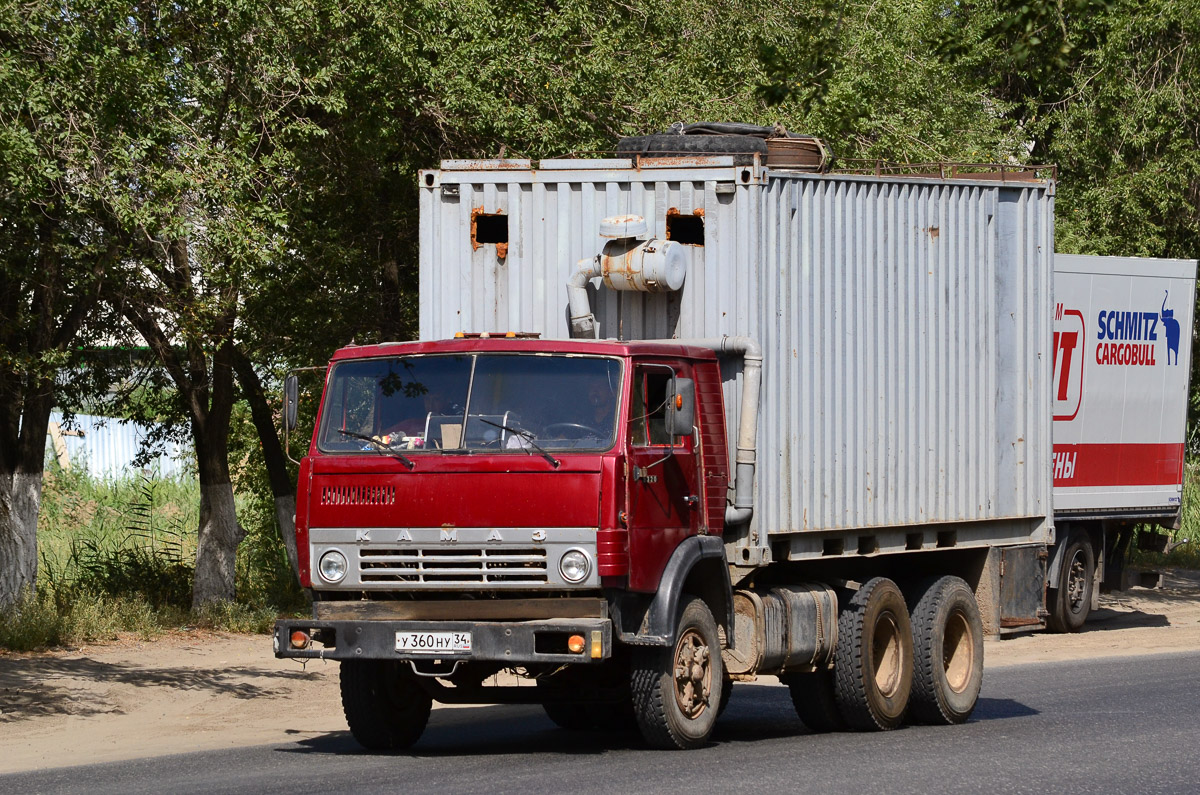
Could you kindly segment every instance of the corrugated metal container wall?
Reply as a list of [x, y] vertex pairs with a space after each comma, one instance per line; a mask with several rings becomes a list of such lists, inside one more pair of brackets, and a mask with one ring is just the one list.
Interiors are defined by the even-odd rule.
[[[550, 338], [569, 338], [566, 284], [580, 259], [594, 257], [607, 241], [598, 234], [602, 218], [634, 212], [648, 219], [651, 235], [665, 238], [668, 209], [689, 216], [699, 209], [705, 218], [705, 244], [688, 248], [693, 252], [686, 286], [681, 293], [644, 294], [601, 289], [593, 294], [593, 308], [603, 337], [638, 339], [732, 333], [747, 327], [757, 309], [756, 283], [744, 277], [757, 267], [757, 250], [745, 244], [757, 234], [759, 179], [733, 187], [747, 168], [680, 167], [628, 169], [629, 160], [542, 161], [539, 169], [459, 170], [459, 163], [447, 162], [441, 172], [423, 172], [423, 176], [438, 175], [420, 194], [420, 339], [443, 339], [459, 331], [536, 331]], [[472, 222], [480, 212], [507, 216], [508, 240], [506, 257], [498, 258], [495, 245], [473, 245]], [[716, 194], [718, 184], [737, 192]]]
[[[446, 338], [458, 331], [535, 331], [552, 338], [569, 337], [566, 284], [580, 258], [595, 256], [606, 242], [597, 234], [601, 218], [631, 212], [646, 217], [653, 237], [666, 237], [667, 214], [702, 215], [703, 245], [692, 245], [686, 284], [675, 294], [618, 293], [601, 286], [592, 301], [602, 337], [641, 339], [747, 334], [760, 342], [765, 354], [754, 525], [772, 534], [1025, 517], [1033, 520], [1016, 535], [1045, 532], [1050, 505], [1050, 282], [1053, 199], [1046, 183], [1008, 183], [802, 175], [731, 166], [703, 165], [630, 169], [627, 161], [543, 161], [538, 168], [449, 162], [439, 171], [421, 172], [421, 338]], [[499, 258], [494, 245], [471, 245], [474, 212], [507, 215], [508, 256]], [[738, 427], [740, 362], [726, 366], [726, 427]]]
[[1047, 199], [1032, 189], [941, 183], [825, 179], [773, 179], [764, 200], [763, 272], [759, 290], [762, 322], [754, 331], [766, 350], [759, 483], [761, 522], [770, 532], [887, 526], [1045, 516], [1049, 509], [1049, 396], [1050, 256]]

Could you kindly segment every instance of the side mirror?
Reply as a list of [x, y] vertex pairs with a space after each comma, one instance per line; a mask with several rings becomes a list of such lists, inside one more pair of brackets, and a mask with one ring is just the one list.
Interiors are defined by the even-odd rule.
[[665, 422], [665, 430], [672, 438], [691, 435], [695, 420], [694, 412], [695, 400], [694, 380], [675, 377], [668, 384], [667, 408]]
[[284, 422], [286, 430], [290, 431], [295, 429], [297, 425], [298, 399], [298, 378], [294, 375], [290, 375], [286, 377], [284, 384]]

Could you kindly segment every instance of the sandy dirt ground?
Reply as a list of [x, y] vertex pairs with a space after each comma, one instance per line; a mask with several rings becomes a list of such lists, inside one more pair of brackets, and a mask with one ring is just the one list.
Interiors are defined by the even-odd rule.
[[[45, 654], [0, 654], [0, 774], [20, 771], [256, 744], [282, 743], [347, 730], [340, 708], [336, 662], [275, 660], [268, 636], [234, 636], [195, 631], [168, 635], [149, 642], [128, 640]], [[1062, 660], [1157, 653], [1200, 649], [1200, 571], [1167, 571], [1162, 589], [1138, 589], [1101, 596], [1101, 606], [1080, 634], [1066, 635], [1035, 633], [991, 641], [985, 644], [986, 666], [993, 667]]]

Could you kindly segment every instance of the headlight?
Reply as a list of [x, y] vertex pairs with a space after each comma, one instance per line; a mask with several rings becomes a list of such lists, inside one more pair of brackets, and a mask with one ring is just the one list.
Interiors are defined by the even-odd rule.
[[578, 583], [586, 580], [590, 573], [591, 563], [589, 558], [582, 550], [572, 549], [562, 555], [559, 565], [560, 574], [567, 583]]
[[345, 576], [347, 572], [347, 561], [343, 554], [335, 550], [324, 553], [319, 562], [319, 572], [322, 578], [328, 582], [335, 583], [341, 581]]

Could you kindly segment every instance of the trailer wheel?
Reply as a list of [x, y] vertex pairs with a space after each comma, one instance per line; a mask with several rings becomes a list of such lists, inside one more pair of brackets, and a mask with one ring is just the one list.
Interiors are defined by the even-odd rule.
[[912, 629], [905, 601], [897, 585], [889, 579], [880, 577], [870, 580], [859, 589], [839, 614], [838, 641], [835, 653], [834, 679], [836, 700], [843, 718], [850, 728], [860, 730], [891, 730], [901, 725], [910, 696], [913, 677]]
[[665, 749], [694, 749], [707, 742], [716, 720], [725, 679], [716, 623], [710, 610], [702, 600], [693, 597], [681, 605], [676, 623], [675, 643], [668, 647], [634, 647], [631, 680], [634, 710], [642, 735], [650, 746]]
[[914, 651], [914, 675], [912, 695], [909, 707], [911, 716], [917, 722], [932, 724], [956, 724], [966, 722], [975, 707], [983, 678], [983, 628], [978, 606], [970, 586], [958, 577], [945, 576], [924, 581], [912, 593], [910, 603]]
[[1059, 588], [1048, 590], [1049, 613], [1048, 628], [1054, 632], [1065, 633], [1078, 631], [1084, 624], [1090, 612], [1094, 585], [1095, 561], [1090, 539], [1084, 534], [1075, 538], [1065, 550]]
[[432, 703], [431, 697], [398, 662], [383, 660], [349, 660], [341, 662], [340, 685], [343, 709], [347, 722], [356, 741], [368, 750], [395, 751], [407, 748], [419, 739], [428, 721]]
[[834, 674], [828, 670], [819, 670], [814, 672], [788, 673], [780, 676], [780, 680], [788, 686], [793, 705], [798, 716], [808, 729], [816, 733], [822, 733], [845, 730], [846, 726], [835, 699]]

